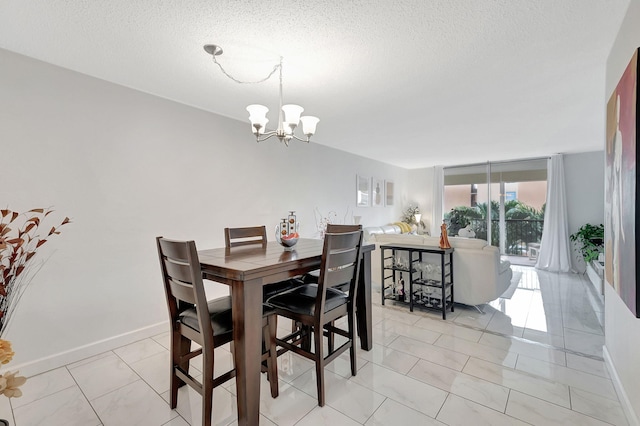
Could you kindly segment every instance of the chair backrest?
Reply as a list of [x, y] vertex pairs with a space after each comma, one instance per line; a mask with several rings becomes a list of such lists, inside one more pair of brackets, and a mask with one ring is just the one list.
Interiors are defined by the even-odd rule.
[[327, 289], [339, 286], [343, 286], [348, 282], [348, 303], [352, 309], [357, 295], [356, 293], [358, 280], [360, 271], [360, 261], [362, 241], [362, 229], [353, 231], [336, 233], [325, 233], [323, 251], [318, 284], [318, 296], [316, 302], [316, 315], [323, 315]]
[[362, 225], [351, 225], [331, 224], [327, 224], [326, 229], [326, 233], [340, 233], [357, 231], [362, 230]]
[[207, 299], [204, 287], [195, 241], [179, 241], [169, 240], [162, 237], [157, 237], [157, 245], [170, 319], [172, 324], [172, 329], [177, 326], [178, 315], [187, 309], [195, 307], [203, 340], [202, 345], [206, 343], [208, 347], [213, 347], [213, 332], [207, 306]]
[[266, 228], [263, 224], [263, 226], [232, 228], [224, 228], [225, 238], [225, 246], [228, 248], [245, 245], [258, 244], [267, 245], [267, 239]]

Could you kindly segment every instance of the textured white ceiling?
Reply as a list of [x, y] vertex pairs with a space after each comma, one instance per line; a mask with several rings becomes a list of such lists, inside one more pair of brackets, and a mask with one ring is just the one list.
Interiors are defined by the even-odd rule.
[[[173, 0], [0, 0], [0, 47], [93, 76], [241, 120], [247, 120], [246, 105], [257, 102], [269, 106], [271, 123], [277, 120], [277, 75], [261, 85], [240, 85], [226, 78], [203, 50], [203, 44], [216, 43], [226, 51], [218, 60], [238, 79], [255, 80], [265, 76], [283, 55], [285, 103], [298, 103], [320, 118], [315, 142], [407, 168], [480, 162], [602, 149], [604, 133], [604, 83], [606, 59], [630, 0], [331, 0], [327, 1]], [[247, 121], [247, 140], [253, 141]]]

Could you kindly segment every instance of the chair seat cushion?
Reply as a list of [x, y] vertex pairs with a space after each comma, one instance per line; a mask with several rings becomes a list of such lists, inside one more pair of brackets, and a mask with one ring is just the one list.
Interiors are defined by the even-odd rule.
[[[267, 304], [275, 308], [286, 310], [299, 314], [312, 316], [315, 312], [316, 298], [318, 287], [316, 284], [309, 284], [299, 286], [271, 297], [267, 300]], [[328, 312], [338, 307], [347, 303], [348, 296], [344, 292], [330, 287], [327, 291], [325, 306], [325, 312]]]
[[[208, 302], [208, 308], [212, 325], [214, 336], [219, 336], [225, 334], [232, 333], [232, 305], [230, 295], [212, 300]], [[200, 331], [196, 310], [195, 308], [190, 308], [179, 314], [178, 321], [187, 326], [195, 330]]]
[[302, 280], [305, 284], [317, 284], [319, 280], [320, 270], [314, 270], [303, 275]]
[[[302, 279], [305, 284], [317, 284], [319, 280], [319, 276], [320, 272], [319, 270], [315, 270], [308, 273], [303, 276]], [[349, 291], [349, 282], [335, 286], [334, 288], [343, 292], [348, 293]]]
[[[208, 301], [208, 308], [210, 315], [214, 336], [218, 336], [233, 332], [232, 321], [231, 296], [228, 296]], [[180, 314], [178, 319], [182, 324], [186, 325], [195, 330], [199, 331], [199, 326], [195, 308], [191, 308], [184, 311]], [[263, 306], [263, 318], [275, 313], [274, 308], [264, 303]]]
[[303, 284], [302, 280], [294, 278], [284, 281], [266, 285], [263, 288], [263, 301], [265, 301], [269, 298], [284, 291], [286, 291]]

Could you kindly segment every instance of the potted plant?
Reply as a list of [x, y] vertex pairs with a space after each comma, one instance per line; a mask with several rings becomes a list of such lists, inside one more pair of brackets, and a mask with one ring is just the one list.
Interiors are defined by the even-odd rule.
[[575, 233], [570, 235], [570, 240], [577, 243], [579, 250], [587, 264], [591, 261], [598, 258], [599, 254], [603, 252], [604, 244], [604, 227], [601, 223], [600, 225], [585, 224]]
[[469, 211], [472, 209], [470, 208], [462, 206], [458, 207], [452, 208], [450, 212], [446, 215], [445, 220], [447, 224], [448, 231], [449, 235], [454, 236], [458, 235], [460, 229], [465, 228], [472, 223], [469, 219]]

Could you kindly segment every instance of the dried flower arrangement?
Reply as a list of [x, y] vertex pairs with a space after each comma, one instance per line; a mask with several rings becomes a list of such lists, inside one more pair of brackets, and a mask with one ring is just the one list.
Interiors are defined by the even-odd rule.
[[[403, 211], [401, 219], [401, 221], [406, 223], [410, 225], [417, 225], [415, 215], [421, 212], [418, 206], [409, 205], [407, 209]], [[423, 227], [425, 227], [425, 224], [421, 219], [420, 224]]]
[[[51, 236], [60, 234], [58, 228], [71, 222], [67, 216], [58, 226], [52, 226], [44, 238], [38, 234], [39, 227], [43, 226], [44, 220], [54, 210], [50, 209], [37, 208], [21, 214], [7, 209], [0, 210], [0, 337], [4, 334], [14, 311], [26, 289], [35, 275], [42, 265], [34, 265], [32, 261], [38, 248], [45, 244]], [[0, 393], [8, 397], [18, 397], [22, 395], [18, 387], [27, 382], [25, 377], [16, 376], [17, 372], [7, 372], [0, 376]], [[14, 353], [11, 348], [10, 342], [0, 338], [0, 364], [7, 364], [13, 357]]]

